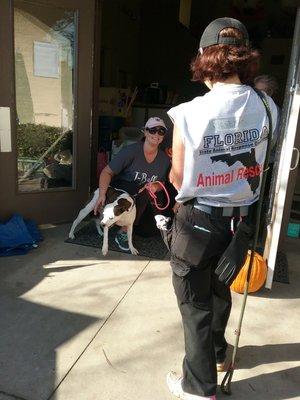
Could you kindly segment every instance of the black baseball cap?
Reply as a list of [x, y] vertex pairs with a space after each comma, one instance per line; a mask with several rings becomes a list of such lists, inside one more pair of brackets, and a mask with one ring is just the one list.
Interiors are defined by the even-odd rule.
[[[199, 50], [206, 47], [219, 44], [223, 44], [241, 46], [241, 45], [248, 46], [249, 44], [249, 36], [246, 28], [243, 23], [236, 19], [227, 17], [222, 17], [224, 18], [219, 18], [214, 20], [207, 26], [202, 35], [200, 41]], [[244, 38], [240, 39], [232, 37], [220, 37], [220, 33], [224, 28], [235, 28], [242, 32]]]

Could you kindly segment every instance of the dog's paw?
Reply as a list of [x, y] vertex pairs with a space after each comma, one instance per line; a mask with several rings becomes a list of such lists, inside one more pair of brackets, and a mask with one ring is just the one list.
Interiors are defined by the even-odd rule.
[[169, 229], [169, 226], [171, 219], [170, 217], [166, 217], [162, 215], [155, 215], [156, 225], [159, 230], [165, 230], [165, 231]]
[[131, 254], [136, 255], [140, 254], [139, 253], [137, 249], [133, 247], [133, 248], [130, 249], [131, 253]]
[[102, 248], [102, 255], [105, 256], [106, 256], [108, 252], [108, 248], [104, 248], [103, 250]]

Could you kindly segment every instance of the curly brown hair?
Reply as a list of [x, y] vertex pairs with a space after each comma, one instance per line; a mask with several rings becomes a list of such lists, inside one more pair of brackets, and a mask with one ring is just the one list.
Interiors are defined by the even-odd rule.
[[[200, 51], [194, 60], [191, 61], [192, 80], [203, 82], [207, 80], [214, 82], [220, 81], [221, 82], [236, 74], [238, 75], [241, 82], [245, 84], [250, 84], [253, 82], [253, 78], [257, 75], [259, 68], [260, 55], [258, 51], [245, 46], [241, 46], [222, 44], [205, 47], [201, 55]], [[239, 39], [243, 39], [243, 35], [237, 28], [225, 28], [220, 32], [220, 36], [225, 37], [231, 37]]]

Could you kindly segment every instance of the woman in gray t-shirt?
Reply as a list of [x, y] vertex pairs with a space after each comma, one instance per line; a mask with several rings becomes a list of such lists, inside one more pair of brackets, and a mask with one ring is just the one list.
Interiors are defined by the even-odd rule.
[[[160, 186], [154, 182], [159, 181], [163, 182], [166, 180], [168, 171], [170, 166], [170, 161], [168, 157], [159, 147], [162, 142], [167, 131], [166, 126], [163, 120], [157, 117], [152, 117], [147, 122], [144, 129], [144, 137], [142, 141], [137, 143], [132, 144], [122, 149], [108, 165], [102, 170], [99, 180], [99, 197], [94, 210], [95, 214], [97, 213], [99, 208], [104, 206], [105, 202], [107, 189], [110, 185], [116, 188], [125, 190], [132, 195], [137, 194], [145, 185], [150, 183], [152, 191], [155, 192], [159, 190]], [[135, 225], [140, 224], [140, 219], [147, 207], [150, 203], [150, 199], [145, 190], [136, 197], [137, 216], [135, 221]], [[121, 250], [129, 251], [126, 229], [122, 227], [115, 239], [115, 240]]]

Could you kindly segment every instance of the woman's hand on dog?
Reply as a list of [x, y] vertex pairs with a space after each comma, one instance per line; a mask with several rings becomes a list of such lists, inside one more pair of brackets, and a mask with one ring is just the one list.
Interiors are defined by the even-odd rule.
[[104, 207], [105, 204], [106, 196], [105, 194], [100, 194], [95, 205], [94, 210], [94, 215], [97, 215], [100, 209]]

